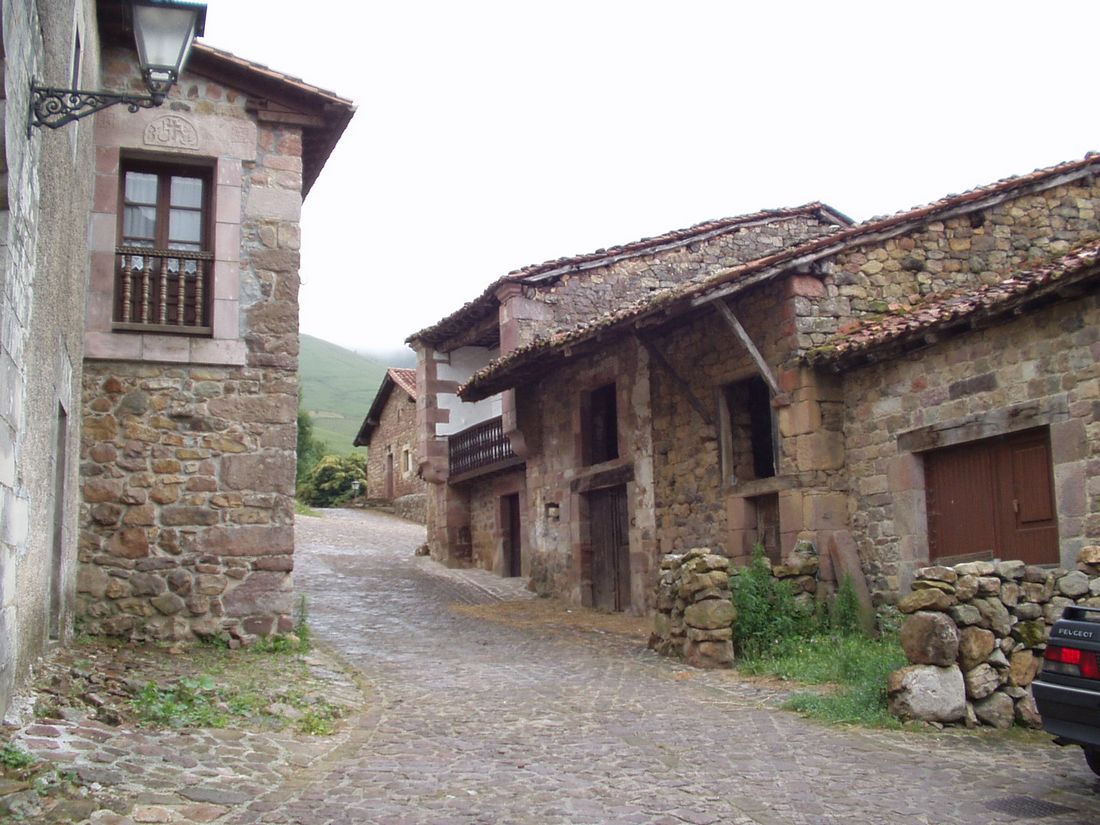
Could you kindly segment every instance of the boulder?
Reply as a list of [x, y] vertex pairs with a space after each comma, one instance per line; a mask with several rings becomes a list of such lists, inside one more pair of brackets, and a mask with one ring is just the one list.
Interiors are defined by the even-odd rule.
[[919, 579], [914, 581], [911, 586], [913, 590], [930, 589], [936, 589], [948, 594], [952, 595], [956, 593], [956, 588], [954, 584], [932, 579]]
[[956, 582], [956, 595], [960, 602], [969, 601], [977, 595], [978, 587], [978, 577], [970, 575], [960, 576]]
[[972, 562], [962, 563], [955, 566], [955, 570], [959, 576], [993, 576], [997, 570], [991, 562], [985, 561]]
[[976, 626], [968, 626], [961, 630], [959, 636], [959, 664], [964, 672], [970, 671], [986, 660], [996, 645], [996, 636], [990, 631]]
[[1019, 621], [1012, 629], [1012, 637], [1028, 648], [1035, 648], [1045, 643], [1046, 639], [1046, 626], [1044, 622], [1040, 620], [1034, 620], [1032, 621]]
[[913, 590], [898, 602], [898, 609], [903, 613], [909, 614], [926, 610], [947, 611], [957, 602], [953, 596], [936, 589]]
[[939, 722], [952, 722], [962, 719], [966, 712], [965, 685], [961, 671], [956, 666], [942, 667], [931, 665], [914, 665], [892, 672], [889, 678], [888, 688], [890, 713], [899, 719]]
[[977, 578], [978, 588], [978, 594], [982, 596], [999, 596], [1002, 584], [1001, 579], [996, 576], [982, 576]]
[[1000, 562], [995, 565], [996, 575], [1005, 581], [1018, 581], [1022, 579], [1025, 572], [1026, 566], [1023, 561], [1014, 560]]
[[900, 635], [900, 643], [910, 663], [946, 667], [954, 664], [959, 652], [959, 631], [949, 616], [938, 612], [919, 611], [911, 615], [903, 625]]
[[737, 615], [736, 610], [728, 599], [710, 599], [687, 606], [684, 612], [684, 619], [686, 624], [693, 627], [705, 629], [714, 629], [730, 626]]
[[915, 574], [916, 580], [933, 580], [952, 584], [956, 582], [958, 578], [956, 571], [952, 568], [940, 565], [936, 565], [918, 569]]
[[1069, 598], [1076, 598], [1084, 595], [1089, 592], [1089, 587], [1090, 583], [1089, 578], [1086, 574], [1080, 571], [1074, 571], [1056, 580], [1056, 588], [1059, 593]]
[[967, 696], [974, 700], [980, 700], [992, 694], [1000, 686], [1000, 679], [995, 669], [988, 664], [983, 663], [964, 674], [964, 679]]
[[998, 636], [1002, 637], [1009, 634], [1012, 624], [1012, 618], [1005, 606], [997, 598], [975, 598], [972, 603], [978, 610], [981, 617], [980, 625], [991, 630]]
[[1011, 698], [1004, 693], [997, 691], [984, 698], [974, 702], [974, 711], [978, 719], [984, 724], [1001, 729], [1011, 728], [1015, 719], [1015, 705]]
[[962, 626], [976, 625], [980, 623], [982, 618], [977, 608], [969, 604], [960, 604], [950, 608], [949, 613], [955, 621], [957, 625]]
[[1028, 691], [1023, 697], [1015, 701], [1014, 713], [1016, 722], [1023, 726], [1034, 729], [1041, 729], [1042, 725], [1041, 718], [1031, 694]]
[[1021, 650], [1012, 654], [1010, 659], [1009, 676], [1009, 684], [1020, 687], [1026, 687], [1030, 685], [1041, 667], [1042, 659], [1029, 650]]
[[1078, 553], [1076, 560], [1078, 564], [1084, 564], [1091, 565], [1095, 567], [1100, 567], [1100, 545], [1091, 545], [1082, 548]]

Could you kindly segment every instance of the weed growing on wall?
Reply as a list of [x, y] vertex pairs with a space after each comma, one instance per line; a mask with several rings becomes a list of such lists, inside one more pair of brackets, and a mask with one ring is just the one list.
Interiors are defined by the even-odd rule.
[[732, 599], [739, 613], [733, 627], [733, 641], [740, 657], [738, 666], [743, 672], [812, 684], [836, 684], [836, 689], [827, 693], [795, 693], [786, 707], [827, 722], [896, 727], [898, 723], [887, 712], [886, 684], [890, 672], [907, 664], [895, 633], [883, 632], [877, 640], [865, 634], [865, 618], [850, 576], [844, 578], [830, 604], [812, 612], [798, 606], [787, 583], [773, 577], [762, 549], [758, 547], [749, 566], [731, 577]]

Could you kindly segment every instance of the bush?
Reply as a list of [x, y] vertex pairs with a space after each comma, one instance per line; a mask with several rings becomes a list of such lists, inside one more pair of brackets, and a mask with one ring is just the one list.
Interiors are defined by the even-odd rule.
[[299, 396], [299, 409], [297, 419], [297, 434], [296, 455], [297, 459], [296, 472], [296, 483], [302, 483], [313, 468], [327, 451], [327, 445], [315, 437], [312, 420], [309, 414], [300, 407], [301, 399]]
[[749, 566], [732, 574], [730, 581], [733, 602], [738, 614], [733, 626], [733, 643], [739, 655], [750, 657], [759, 656], [782, 640], [806, 637], [813, 629], [812, 615], [796, 604], [789, 584], [774, 577], [762, 547], [757, 545]]
[[325, 507], [337, 506], [351, 499], [353, 495], [352, 481], [366, 482], [366, 456], [360, 455], [343, 456], [335, 455], [325, 455], [313, 466], [299, 485], [297, 491], [298, 498], [310, 506]]

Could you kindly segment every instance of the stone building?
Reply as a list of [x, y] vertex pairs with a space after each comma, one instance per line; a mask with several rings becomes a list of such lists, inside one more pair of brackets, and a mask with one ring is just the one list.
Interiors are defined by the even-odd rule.
[[389, 368], [354, 441], [355, 446], [368, 448], [367, 486], [366, 494], [369, 499], [390, 502], [398, 515], [423, 523], [425, 519], [425, 483], [419, 476], [416, 422], [416, 369]]
[[[703, 282], [731, 266], [840, 229], [851, 221], [822, 204], [791, 209], [775, 210], [710, 222], [599, 252], [528, 267], [495, 282], [477, 300], [409, 339], [418, 353], [418, 406], [422, 475], [428, 482], [429, 547], [437, 558], [531, 578], [539, 591], [567, 594], [576, 601], [610, 607], [645, 606], [656, 549], [649, 350], [635, 337], [609, 343], [595, 359], [571, 359], [565, 369], [545, 372], [535, 393], [504, 386], [472, 403], [457, 396], [458, 388], [486, 364], [505, 363], [537, 342], [567, 335], [610, 307], [628, 305], [688, 284]], [[612, 560], [593, 572], [606, 553], [593, 547], [600, 542], [615, 547]], [[594, 535], [593, 525], [608, 525], [608, 535]]]
[[26, 128], [30, 77], [51, 86], [97, 88], [144, 94], [125, 2], [3, 2], [5, 99], [5, 133], [7, 166], [2, 361], [5, 388], [0, 415], [0, 494], [3, 498], [3, 610], [0, 614], [0, 701], [50, 636], [60, 637], [73, 610], [84, 616], [86, 630], [140, 638], [183, 638], [220, 633], [243, 636], [290, 628], [291, 618], [292, 531], [297, 374], [298, 223], [301, 204], [354, 111], [348, 100], [198, 42], [186, 69], [162, 106], [132, 113], [118, 105], [54, 131]]
[[[61, 638], [71, 618], [75, 573], [78, 495], [80, 392], [88, 214], [92, 206], [93, 131], [91, 123], [73, 124], [68, 132], [56, 135], [26, 134], [31, 85], [34, 78], [58, 81], [76, 78], [85, 89], [99, 84], [99, 43], [94, 2], [6, 0], [2, 3], [3, 65], [3, 170], [0, 180], [0, 469], [0, 712], [6, 707], [14, 685], [49, 640]], [[74, 66], [73, 50], [79, 39], [84, 59]]]
[[[1096, 280], [1100, 157], [1091, 157], [1006, 180], [899, 214], [776, 244], [751, 259], [730, 261], [694, 278], [612, 305], [565, 330], [547, 326], [494, 357], [457, 388], [457, 397], [472, 406], [500, 397], [505, 431], [524, 453], [510, 483], [521, 498], [523, 571], [538, 589], [605, 607], [651, 608], [656, 562], [663, 554], [703, 546], [740, 560], [760, 541], [774, 561], [787, 561], [798, 542], [816, 547], [826, 576], [840, 568], [862, 574], [877, 602], [892, 601], [907, 590], [913, 569], [930, 561], [1007, 558], [1072, 567], [1079, 548], [1100, 540], [1100, 394], [1100, 334]], [[448, 507], [430, 528], [434, 553], [485, 562], [504, 521], [473, 515], [491, 508], [473, 502], [509, 493], [500, 474]], [[512, 317], [547, 322], [529, 284], [506, 284], [522, 296]], [[423, 367], [427, 387], [441, 347], [428, 338]], [[439, 420], [442, 405], [423, 398], [424, 424]], [[444, 321], [451, 341], [462, 341], [463, 332]], [[511, 320], [502, 301], [500, 330]]]

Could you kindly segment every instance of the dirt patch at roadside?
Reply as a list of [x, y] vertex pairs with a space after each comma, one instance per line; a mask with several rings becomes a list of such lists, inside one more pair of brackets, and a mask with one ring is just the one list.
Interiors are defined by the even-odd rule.
[[536, 628], [554, 630], [561, 632], [580, 632], [615, 635], [645, 645], [652, 630], [652, 619], [619, 613], [609, 613], [570, 604], [558, 599], [541, 598], [529, 600], [500, 602], [484, 605], [453, 604], [450, 609], [459, 614], [522, 629]]

